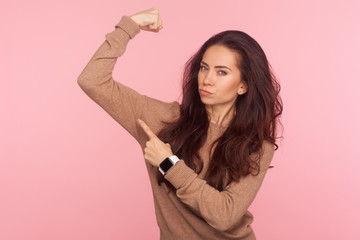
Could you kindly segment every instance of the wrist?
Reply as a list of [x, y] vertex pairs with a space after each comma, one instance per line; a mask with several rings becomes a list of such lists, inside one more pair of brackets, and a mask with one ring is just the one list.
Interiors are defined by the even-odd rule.
[[133, 21], [139, 26], [140, 26], [140, 23], [139, 23], [137, 18], [136, 15], [132, 15], [128, 17]]
[[172, 156], [165, 158], [159, 165], [159, 171], [164, 175], [166, 175], [167, 172], [175, 166], [178, 161], [180, 161], [180, 160], [176, 155], [172, 155]]
[[130, 38], [134, 38], [140, 31], [140, 29], [136, 22], [135, 22], [129, 17], [124, 15], [121, 19], [119, 23], [115, 25], [115, 28], [120, 28], [126, 32], [129, 36]]

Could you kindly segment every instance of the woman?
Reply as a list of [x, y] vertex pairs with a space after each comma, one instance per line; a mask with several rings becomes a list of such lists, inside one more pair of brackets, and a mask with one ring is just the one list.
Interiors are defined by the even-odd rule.
[[124, 16], [111, 33], [106, 34], [106, 40], [99, 48], [78, 78], [78, 83], [85, 93], [97, 103], [132, 135], [142, 147], [153, 191], [156, 216], [160, 231], [161, 239], [256, 239], [250, 224], [254, 221], [252, 214], [247, 210], [259, 189], [273, 156], [276, 136], [277, 120], [282, 111], [282, 105], [279, 95], [279, 86], [271, 72], [265, 54], [255, 40], [243, 32], [235, 31], [227, 31], [220, 33], [209, 39], [187, 63], [184, 74], [182, 103], [173, 102], [167, 103], [142, 95], [112, 79], [112, 71], [118, 57], [124, 53], [129, 40], [137, 35], [141, 30], [157, 32], [162, 29], [162, 22], [157, 9], [152, 8], [128, 17]]

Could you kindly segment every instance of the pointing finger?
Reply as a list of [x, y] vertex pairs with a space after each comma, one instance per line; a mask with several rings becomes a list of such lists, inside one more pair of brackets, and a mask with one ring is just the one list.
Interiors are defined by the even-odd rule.
[[138, 123], [142, 128], [147, 135], [150, 139], [154, 138], [158, 138], [157, 137], [148, 126], [145, 122], [140, 119], [136, 120], [138, 121]]

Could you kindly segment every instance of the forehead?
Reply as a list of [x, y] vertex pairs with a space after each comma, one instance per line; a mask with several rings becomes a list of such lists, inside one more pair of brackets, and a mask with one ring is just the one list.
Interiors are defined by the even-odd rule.
[[237, 66], [238, 54], [232, 50], [226, 47], [219, 45], [213, 45], [206, 50], [203, 56], [202, 60], [206, 62], [207, 64], [212, 65], [216, 65]]

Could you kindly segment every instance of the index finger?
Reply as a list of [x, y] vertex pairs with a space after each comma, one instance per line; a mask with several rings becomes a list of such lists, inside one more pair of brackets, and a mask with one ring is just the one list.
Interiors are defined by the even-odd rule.
[[154, 138], [158, 138], [157, 137], [152, 131], [146, 123], [140, 119], [137, 119], [138, 123], [142, 128], [147, 135], [150, 139]]

